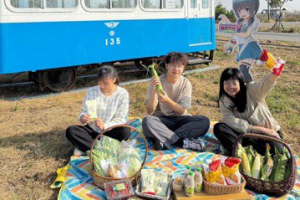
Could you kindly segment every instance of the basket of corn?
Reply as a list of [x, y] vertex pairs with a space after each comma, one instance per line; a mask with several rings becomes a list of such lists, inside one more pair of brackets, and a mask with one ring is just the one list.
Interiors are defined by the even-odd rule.
[[[250, 189], [259, 193], [263, 193], [272, 196], [278, 197], [286, 194], [291, 191], [295, 183], [296, 173], [296, 163], [292, 152], [290, 148], [286, 143], [281, 140], [274, 137], [264, 135], [256, 134], [243, 134], [237, 138], [235, 142], [233, 151], [233, 155], [241, 159], [242, 163], [240, 166], [240, 172], [244, 177], [246, 181], [246, 188]], [[253, 139], [261, 141], [266, 144], [265, 151], [264, 155], [259, 154], [251, 145], [246, 146], [242, 146], [244, 139]], [[282, 150], [278, 150], [274, 144], [275, 143], [282, 145]], [[274, 152], [271, 155], [270, 151]]]

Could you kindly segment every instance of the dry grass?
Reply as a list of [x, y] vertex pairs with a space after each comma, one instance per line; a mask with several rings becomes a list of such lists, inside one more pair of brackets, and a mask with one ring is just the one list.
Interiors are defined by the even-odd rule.
[[[83, 97], [85, 92], [78, 93], [63, 93], [57, 96], [35, 99], [25, 99], [17, 101], [0, 100], [0, 125], [1, 129], [0, 144], [0, 169], [1, 173], [0, 184], [0, 193], [1, 199], [56, 199], [58, 194], [58, 190], [51, 190], [49, 186], [55, 178], [55, 170], [60, 167], [64, 166], [69, 160], [72, 151], [72, 147], [65, 138], [65, 129], [69, 126], [77, 123], [77, 116], [80, 110]], [[267, 100], [271, 110], [275, 117], [280, 123], [285, 132], [286, 140], [298, 153], [300, 144], [299, 95], [299, 76], [300, 54], [299, 49], [277, 49], [268, 47], [276, 56], [280, 56], [287, 60], [287, 66], [275, 89], [272, 91]], [[220, 116], [216, 101], [218, 97], [218, 85], [220, 74], [225, 67], [232, 66], [237, 66], [232, 57], [229, 57], [221, 52], [216, 50], [215, 60], [211, 65], [220, 65], [222, 69], [208, 72], [193, 74], [188, 76], [192, 83], [194, 88], [193, 99], [192, 103], [193, 107], [192, 114], [202, 114], [207, 116], [212, 120], [218, 120]], [[130, 115], [143, 117], [145, 113], [143, 104], [148, 83], [125, 86], [131, 96]], [[255, 67], [256, 79], [260, 78], [262, 75], [267, 74], [267, 69], [260, 67]], [[222, 44], [217, 45], [222, 49]]]

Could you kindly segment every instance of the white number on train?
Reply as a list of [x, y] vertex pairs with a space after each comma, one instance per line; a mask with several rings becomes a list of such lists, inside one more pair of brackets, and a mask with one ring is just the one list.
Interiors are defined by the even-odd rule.
[[105, 41], [105, 45], [107, 46], [120, 45], [121, 44], [121, 40], [118, 36], [118, 38], [108, 38], [110, 39], [106, 38]]

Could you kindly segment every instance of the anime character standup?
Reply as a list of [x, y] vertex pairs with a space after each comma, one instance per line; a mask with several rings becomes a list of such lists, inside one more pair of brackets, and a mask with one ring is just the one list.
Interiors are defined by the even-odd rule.
[[250, 72], [250, 69], [255, 60], [259, 58], [262, 51], [261, 47], [259, 46], [258, 41], [253, 35], [254, 32], [257, 31], [260, 23], [259, 19], [256, 17], [259, 7], [259, 0], [233, 0], [233, 8], [237, 21], [236, 20], [237, 27], [237, 31], [233, 37], [237, 41], [238, 51], [236, 56], [236, 60], [238, 63], [240, 69], [243, 74], [246, 83], [252, 82], [253, 78]]

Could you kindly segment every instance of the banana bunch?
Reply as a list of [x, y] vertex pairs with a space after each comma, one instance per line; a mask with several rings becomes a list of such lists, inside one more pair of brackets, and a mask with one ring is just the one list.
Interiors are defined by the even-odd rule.
[[270, 153], [270, 148], [269, 144], [266, 144], [266, 151], [264, 157], [255, 151], [251, 145], [244, 147], [239, 143], [235, 156], [242, 160], [242, 164], [240, 168], [245, 175], [252, 177], [256, 179], [260, 179], [266, 181], [271, 181], [278, 182], [284, 180], [290, 176], [291, 170], [291, 166], [287, 165], [289, 160], [291, 156], [286, 148], [284, 146], [282, 156], [279, 152], [275, 146], [275, 154], [273, 157]]

